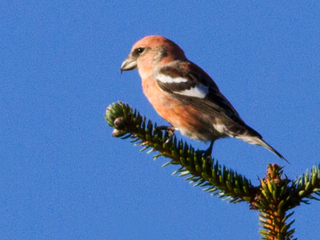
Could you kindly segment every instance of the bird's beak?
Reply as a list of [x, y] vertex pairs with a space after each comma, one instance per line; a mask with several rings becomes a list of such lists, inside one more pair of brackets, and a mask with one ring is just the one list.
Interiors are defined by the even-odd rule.
[[128, 56], [123, 62], [121, 66], [121, 74], [123, 71], [127, 71], [132, 70], [136, 68], [137, 68], [137, 63], [136, 59], [134, 59], [130, 56]]

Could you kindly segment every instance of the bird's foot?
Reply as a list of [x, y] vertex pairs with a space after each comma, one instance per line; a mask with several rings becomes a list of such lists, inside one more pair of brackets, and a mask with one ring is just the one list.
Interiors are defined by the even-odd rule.
[[209, 148], [208, 149], [204, 151], [204, 155], [203, 156], [209, 159], [213, 159], [212, 158], [211, 156], [214, 142], [213, 140], [210, 144]]
[[168, 132], [168, 138], [165, 143], [166, 144], [171, 140], [174, 135], [174, 131], [176, 130], [174, 127], [170, 126], [158, 126], [157, 129], [162, 130], [167, 130]]

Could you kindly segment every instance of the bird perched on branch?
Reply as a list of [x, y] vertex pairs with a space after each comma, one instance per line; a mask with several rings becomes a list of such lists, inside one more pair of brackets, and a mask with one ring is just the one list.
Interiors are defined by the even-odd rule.
[[257, 131], [246, 125], [237, 112], [220, 91], [211, 77], [203, 70], [195, 64], [187, 59], [182, 49], [172, 41], [162, 36], [147, 36], [135, 43], [129, 55], [124, 61], [121, 66], [121, 72], [130, 70], [137, 69], [142, 80], [143, 91], [146, 96], [159, 115], [166, 120], [173, 126], [167, 129], [179, 130], [182, 134], [204, 142], [210, 141], [211, 143], [207, 151], [208, 155], [211, 155], [213, 143], [219, 138], [232, 137], [240, 139], [249, 143], [262, 146], [274, 153], [283, 160], [287, 161], [282, 155], [262, 139], [262, 137]]

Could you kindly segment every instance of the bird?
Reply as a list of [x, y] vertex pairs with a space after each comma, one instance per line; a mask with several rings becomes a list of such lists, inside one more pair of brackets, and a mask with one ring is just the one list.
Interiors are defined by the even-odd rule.
[[275, 154], [282, 159], [288, 162], [281, 154], [265, 141], [259, 133], [245, 123], [235, 109], [227, 99], [220, 91], [214, 80], [207, 73], [194, 63], [188, 60], [183, 50], [174, 42], [165, 37], [157, 35], [151, 35], [143, 38], [134, 44], [128, 56], [123, 62], [121, 66], [121, 72], [137, 69], [142, 81], [142, 88], [145, 95], [158, 114], [170, 124], [167, 129], [173, 131], [178, 130], [181, 134], [197, 140], [211, 143], [206, 153], [211, 156], [214, 142], [218, 139], [229, 137], [240, 139], [250, 144], [259, 145], [264, 147]]

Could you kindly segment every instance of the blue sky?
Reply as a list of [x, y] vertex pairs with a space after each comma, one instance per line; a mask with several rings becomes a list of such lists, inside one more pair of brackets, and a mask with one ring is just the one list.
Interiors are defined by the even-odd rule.
[[[250, 178], [254, 184], [258, 184], [258, 178], [263, 178], [268, 162], [282, 164], [288, 178], [295, 178], [319, 162], [320, 136], [319, 120], [320, 116], [320, 26], [320, 1], [297, 2], [279, 1], [166, 1], [95, 1], [3, 1], [0, 5], [0, 61], [0, 102], [1, 106], [0, 125], [0, 231], [1, 239], [192, 239], [259, 239], [258, 212], [250, 211], [247, 204], [228, 204], [194, 187], [180, 177], [170, 175], [176, 168], [172, 166], [160, 168], [168, 159], [152, 160], [152, 156], [141, 152], [128, 141], [113, 138], [111, 129], [104, 120], [105, 108], [116, 100], [125, 102], [159, 124], [167, 124], [156, 113], [143, 95], [137, 70], [120, 74], [120, 66], [135, 42], [147, 35], [163, 35], [174, 41], [183, 48], [188, 58], [200, 66], [216, 81], [221, 91], [230, 101], [247, 123], [263, 135], [264, 139], [288, 159], [290, 166], [265, 149], [234, 139], [219, 140], [214, 144], [213, 156], [223, 164]], [[311, 206], [303, 205], [295, 209], [295, 237], [313, 240], [319, 226], [320, 203], [312, 201]], [[205, 149], [207, 145], [186, 139], [196, 147]]]

